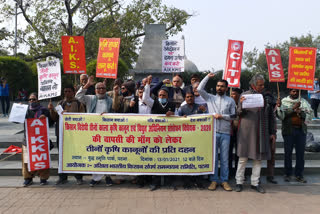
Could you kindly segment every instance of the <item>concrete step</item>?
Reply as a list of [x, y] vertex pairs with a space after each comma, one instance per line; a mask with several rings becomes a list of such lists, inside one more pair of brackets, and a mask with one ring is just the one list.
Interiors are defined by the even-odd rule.
[[[20, 161], [2, 161], [0, 167], [0, 176], [21, 176], [22, 162]], [[311, 174], [316, 173], [320, 174], [320, 160], [306, 160], [305, 163], [305, 173]], [[282, 160], [276, 160], [275, 167], [275, 171], [276, 175], [283, 174], [284, 168], [284, 161]], [[58, 161], [53, 161], [51, 162], [52, 166], [52, 169], [50, 169], [50, 175], [57, 175], [58, 169]], [[262, 174], [266, 174], [267, 161], [262, 161]], [[247, 167], [248, 171], [250, 171], [252, 167], [252, 161], [248, 161]], [[293, 167], [294, 165], [294, 160], [293, 162]]]

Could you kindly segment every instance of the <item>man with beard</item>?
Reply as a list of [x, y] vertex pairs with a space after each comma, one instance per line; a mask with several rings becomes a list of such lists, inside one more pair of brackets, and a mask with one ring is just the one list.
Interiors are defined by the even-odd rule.
[[[85, 95], [88, 88], [94, 85], [94, 77], [90, 76], [88, 81], [86, 85], [80, 88], [75, 97], [81, 102], [85, 104], [86, 105], [87, 113], [97, 113], [101, 114], [105, 113], [109, 113], [113, 112], [114, 109], [119, 107], [113, 105], [114, 101], [107, 95], [106, 91], [106, 87], [104, 83], [100, 82], [96, 83], [95, 87], [95, 91], [96, 95]], [[99, 183], [104, 175], [102, 174], [93, 174], [92, 179], [90, 183], [91, 188], [92, 187]], [[106, 186], [111, 186], [113, 183], [110, 177], [106, 175]], [[118, 91], [113, 92], [117, 94]]]
[[[204, 90], [205, 86], [210, 78], [212, 78], [216, 75], [210, 72], [201, 82], [198, 88], [199, 93], [207, 102], [209, 113], [213, 113], [216, 120], [216, 137], [215, 166], [214, 175], [210, 175], [209, 180], [210, 178], [211, 183], [208, 189], [212, 191], [216, 190], [219, 181], [224, 190], [229, 191], [233, 191], [228, 182], [229, 176], [229, 171], [228, 162], [231, 126], [231, 122], [235, 117], [236, 106], [234, 100], [231, 98], [226, 96], [225, 94], [228, 89], [228, 82], [225, 80], [218, 80], [216, 88], [217, 95], [212, 95], [208, 93]], [[218, 173], [218, 167], [219, 163], [218, 156], [218, 152], [220, 149], [220, 179]]]
[[265, 80], [261, 74], [255, 74], [250, 81], [250, 90], [241, 94], [240, 102], [237, 107], [237, 112], [240, 118], [237, 140], [238, 145], [237, 150], [237, 155], [239, 156], [239, 160], [236, 175], [236, 187], [235, 191], [240, 192], [243, 190], [243, 185], [245, 178], [245, 170], [248, 159], [252, 159], [253, 163], [251, 179], [251, 188], [260, 193], [265, 193], [265, 191], [259, 183], [261, 168], [261, 160], [270, 160], [270, 140], [274, 140], [276, 131], [275, 126], [275, 118], [272, 106], [265, 99], [263, 107], [255, 108], [248, 108], [246, 109], [242, 108], [242, 104], [245, 99], [243, 95], [256, 94], [260, 94], [263, 92]]
[[295, 178], [297, 182], [304, 183], [308, 182], [303, 178], [304, 164], [304, 156], [306, 140], [307, 128], [305, 121], [310, 119], [312, 114], [312, 110], [309, 104], [306, 100], [302, 98], [299, 101], [299, 91], [296, 89], [290, 89], [290, 95], [282, 99], [282, 101], [278, 100], [277, 103], [277, 114], [278, 118], [282, 120], [282, 134], [284, 139], [285, 161], [285, 175], [284, 179], [286, 182], [290, 182], [292, 173], [292, 155], [293, 147], [295, 146], [296, 155]]
[[[195, 96], [193, 92], [191, 91], [187, 91], [186, 94], [185, 100], [186, 104], [180, 107], [178, 111], [179, 116], [187, 116], [191, 115], [198, 114], [208, 113], [207, 109], [204, 105], [200, 105], [195, 103]], [[202, 176], [185, 176], [184, 179], [184, 183], [183, 185], [184, 189], [190, 189], [193, 185], [202, 189], [203, 187], [202, 180]]]
[[[69, 86], [64, 87], [64, 99], [58, 102], [57, 106], [61, 105], [64, 111], [67, 112], [77, 112], [81, 113], [85, 112], [85, 108], [83, 104], [78, 101], [75, 97], [75, 90], [73, 86], [71, 85], [67, 85]], [[58, 151], [59, 149], [59, 116], [57, 112], [56, 112], [52, 103], [51, 102], [48, 104], [48, 108], [50, 111], [50, 115], [53, 121], [56, 122], [56, 132]], [[64, 173], [59, 173], [59, 178], [56, 182], [56, 185], [63, 184], [68, 182], [68, 174]], [[74, 174], [75, 177], [78, 185], [80, 185], [83, 183], [82, 174]]]

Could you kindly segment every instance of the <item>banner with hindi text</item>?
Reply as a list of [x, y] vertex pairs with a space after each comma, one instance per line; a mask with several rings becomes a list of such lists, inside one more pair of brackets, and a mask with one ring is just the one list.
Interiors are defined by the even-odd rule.
[[61, 95], [61, 75], [60, 60], [58, 59], [54, 59], [56, 60], [51, 60], [37, 63], [38, 83], [38, 100], [46, 99], [59, 96]]
[[290, 47], [289, 50], [289, 62], [288, 75], [287, 88], [290, 88], [306, 90], [313, 90], [314, 84], [314, 80], [316, 61], [316, 54], [317, 50], [316, 48], [304, 47]]
[[99, 48], [97, 60], [96, 75], [96, 77], [117, 79], [118, 64], [118, 60], [120, 47], [120, 38], [100, 38], [99, 41]]
[[104, 115], [92, 114], [76, 114], [69, 113], [62, 116], [60, 122], [60, 133], [59, 172], [68, 173], [111, 174], [138, 175], [191, 175], [214, 174], [215, 146], [215, 121], [212, 115], [208, 115], [184, 117], [169, 117], [153, 115], [119, 114], [108, 114]]

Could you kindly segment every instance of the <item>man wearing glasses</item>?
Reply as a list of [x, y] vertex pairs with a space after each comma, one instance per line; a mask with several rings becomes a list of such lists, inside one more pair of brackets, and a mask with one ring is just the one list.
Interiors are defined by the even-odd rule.
[[[75, 97], [81, 102], [86, 105], [87, 113], [100, 113], [100, 114], [113, 112], [115, 108], [115, 106], [113, 106], [115, 97], [112, 99], [109, 97], [107, 93], [105, 84], [102, 82], [95, 83], [94, 81], [94, 77], [90, 76], [87, 83], [82, 87], [80, 88]], [[92, 177], [92, 181], [91, 179], [90, 186], [92, 187], [99, 183], [104, 175], [102, 174], [93, 174]], [[95, 84], [95, 91], [95, 95], [86, 95], [86, 92], [89, 87], [94, 85]], [[111, 186], [113, 183], [110, 177], [111, 176], [106, 175], [106, 186]]]

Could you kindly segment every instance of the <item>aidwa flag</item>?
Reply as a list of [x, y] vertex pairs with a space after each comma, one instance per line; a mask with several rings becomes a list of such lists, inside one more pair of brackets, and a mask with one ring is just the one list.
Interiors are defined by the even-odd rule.
[[280, 51], [279, 49], [265, 49], [266, 56], [267, 60], [269, 75], [269, 82], [285, 82], [284, 74], [282, 64], [281, 58]]
[[49, 146], [50, 148], [49, 137], [49, 131], [48, 120], [49, 119], [46, 118], [42, 119], [27, 119], [25, 124], [26, 132], [26, 136], [28, 156], [28, 167], [29, 171], [33, 171], [45, 169], [50, 168], [50, 152]]
[[223, 79], [227, 80], [229, 85], [229, 87], [239, 88], [240, 86], [241, 66], [242, 61], [243, 49], [244, 41], [230, 40], [228, 42], [228, 49], [227, 53], [226, 66], [223, 75]]

